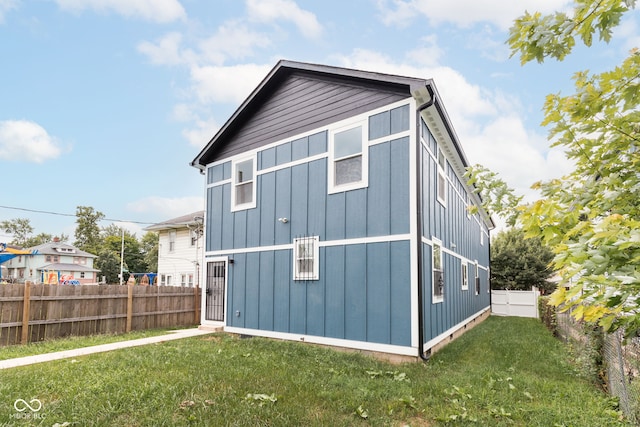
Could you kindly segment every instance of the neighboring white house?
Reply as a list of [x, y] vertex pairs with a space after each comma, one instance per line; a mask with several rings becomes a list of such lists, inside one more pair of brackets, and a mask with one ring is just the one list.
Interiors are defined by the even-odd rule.
[[204, 211], [199, 211], [149, 226], [145, 230], [158, 232], [159, 236], [157, 284], [163, 286], [184, 286], [191, 287], [200, 285], [198, 277], [200, 264], [199, 260], [202, 254], [202, 231], [204, 215]]
[[86, 284], [98, 282], [98, 276], [99, 270], [93, 268], [94, 260], [97, 256], [57, 240], [29, 248], [28, 249], [36, 253], [29, 255], [20, 255], [4, 263], [7, 268], [7, 276], [21, 282], [30, 281], [35, 283], [56, 284]]

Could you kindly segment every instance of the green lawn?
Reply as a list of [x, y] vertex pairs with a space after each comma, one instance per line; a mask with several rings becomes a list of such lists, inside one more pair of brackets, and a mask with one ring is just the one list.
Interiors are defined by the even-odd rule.
[[[247, 339], [221, 334], [168, 342], [68, 360], [0, 371], [0, 425], [130, 426], [359, 426], [427, 426], [450, 425], [505, 426], [612, 426], [623, 425], [612, 401], [571, 366], [565, 348], [537, 320], [492, 317], [439, 352], [427, 363], [420, 362], [392, 365], [358, 354], [338, 352], [308, 344], [252, 338]], [[13, 407], [17, 399], [41, 401], [42, 406], [39, 412], [19, 412]]]

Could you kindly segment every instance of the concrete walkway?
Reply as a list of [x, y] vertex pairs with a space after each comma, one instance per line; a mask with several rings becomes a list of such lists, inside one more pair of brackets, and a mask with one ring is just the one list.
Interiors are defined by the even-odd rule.
[[114, 350], [151, 344], [191, 337], [204, 335], [213, 333], [213, 330], [192, 328], [188, 329], [172, 331], [164, 335], [118, 342], [87, 347], [24, 357], [5, 360], [0, 360], [0, 370], [63, 359], [110, 351]]

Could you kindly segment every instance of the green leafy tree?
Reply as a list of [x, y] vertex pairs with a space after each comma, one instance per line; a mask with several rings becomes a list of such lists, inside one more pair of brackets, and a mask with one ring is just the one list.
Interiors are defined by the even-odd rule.
[[[575, 73], [575, 93], [567, 96], [548, 95], [544, 107], [544, 125], [550, 127], [552, 146], [562, 147], [575, 165], [574, 170], [561, 178], [533, 184], [541, 193], [541, 199], [523, 206], [515, 206], [511, 203], [496, 203], [491, 192], [481, 193], [486, 206], [502, 207], [507, 216], [516, 212], [516, 219], [529, 237], [539, 237], [554, 251], [554, 266], [562, 278], [561, 286], [552, 294], [551, 303], [570, 309], [576, 318], [598, 323], [609, 331], [623, 327], [627, 336], [640, 332], [640, 186], [640, 52], [635, 48], [623, 62], [613, 70], [593, 75], [585, 71]], [[509, 43], [514, 54], [520, 53], [522, 64], [535, 59], [542, 63], [547, 57], [562, 59], [571, 52], [577, 38], [590, 47], [595, 33], [604, 41], [609, 40], [622, 15], [636, 5], [632, 0], [581, 0], [576, 3], [572, 15], [562, 13], [546, 16], [528, 13], [516, 21], [512, 28]], [[481, 181], [486, 176], [484, 167], [469, 170], [471, 180]], [[477, 186], [484, 189], [492, 188], [491, 180], [501, 183], [494, 175], [488, 184]]]
[[120, 263], [120, 259], [119, 252], [117, 253], [109, 249], [102, 249], [98, 254], [98, 256], [95, 261], [95, 267], [100, 270], [101, 275], [105, 276], [106, 283], [111, 284], [119, 283]]
[[528, 290], [533, 286], [545, 291], [552, 291], [556, 286], [547, 280], [553, 273], [550, 264], [554, 257], [553, 251], [543, 245], [540, 238], [532, 238], [526, 239], [523, 230], [516, 228], [511, 228], [499, 232], [491, 242], [491, 285], [493, 289]]
[[[146, 272], [147, 268], [141, 246], [135, 235], [124, 229], [124, 264], [126, 267], [127, 271], [133, 273]], [[108, 249], [117, 254], [119, 259], [122, 249], [122, 241], [123, 243], [122, 229], [119, 229], [118, 234], [104, 235], [104, 248]]]
[[100, 228], [97, 224], [105, 217], [103, 213], [95, 211], [93, 207], [79, 206], [76, 209], [76, 219], [75, 240], [74, 245], [80, 249], [93, 254], [98, 254], [100, 251], [102, 243], [100, 235]]
[[159, 236], [157, 232], [149, 231], [143, 235], [141, 241], [141, 245], [145, 263], [147, 267], [148, 272], [158, 272], [158, 262], [159, 240]]
[[7, 233], [12, 235], [13, 237], [12, 241], [8, 243], [18, 246], [23, 247], [27, 247], [26, 243], [28, 240], [28, 236], [33, 232], [33, 228], [30, 223], [30, 220], [25, 218], [15, 218], [17, 219], [7, 220], [0, 222], [0, 228], [4, 230]]

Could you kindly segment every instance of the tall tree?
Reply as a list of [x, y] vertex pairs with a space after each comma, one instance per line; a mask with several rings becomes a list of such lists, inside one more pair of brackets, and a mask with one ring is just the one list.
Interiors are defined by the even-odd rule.
[[553, 252], [541, 243], [541, 238], [532, 238], [526, 239], [523, 230], [516, 228], [500, 231], [491, 242], [491, 288], [496, 289], [527, 290], [534, 286], [545, 291], [552, 291], [556, 286], [547, 280], [553, 273], [550, 264], [554, 256]]
[[[543, 125], [551, 127], [550, 140], [556, 141], [551, 145], [563, 147], [576, 168], [563, 178], [533, 184], [542, 194], [541, 200], [516, 208], [517, 221], [523, 226], [527, 236], [540, 236], [554, 251], [554, 265], [562, 277], [561, 286], [552, 294], [552, 303], [571, 309], [576, 318], [598, 323], [609, 331], [624, 327], [627, 337], [640, 332], [640, 189], [640, 52], [634, 48], [625, 60], [613, 70], [593, 75], [583, 71], [575, 74], [575, 93], [567, 96], [549, 95], [545, 101]], [[594, 34], [609, 42], [614, 27], [619, 24], [622, 15], [635, 6], [635, 0], [581, 0], [576, 2], [572, 15], [561, 13], [544, 16], [538, 13], [526, 14], [514, 23], [509, 41], [513, 54], [519, 54], [523, 64], [534, 59], [541, 63], [548, 58], [562, 59], [571, 52], [577, 38], [590, 47]], [[492, 184], [480, 183], [487, 169], [480, 168], [469, 172], [480, 189], [492, 188]], [[484, 192], [486, 206], [501, 206], [490, 200], [495, 194]], [[488, 181], [500, 181], [493, 176]]]
[[[134, 273], [147, 272], [147, 268], [144, 259], [144, 255], [142, 251], [141, 246], [135, 235], [124, 229], [124, 264], [129, 272]], [[123, 238], [122, 228], [117, 234], [112, 234], [104, 236], [104, 248], [108, 249], [117, 254], [119, 259], [122, 250]]]
[[100, 250], [95, 261], [95, 267], [100, 270], [100, 274], [104, 276], [107, 284], [114, 284], [119, 283], [120, 263], [120, 259], [119, 252], [117, 253], [109, 249], [104, 248]]
[[104, 214], [98, 211], [95, 211], [93, 207], [78, 206], [76, 209], [76, 219], [75, 240], [74, 245], [80, 249], [90, 253], [96, 254], [99, 253], [101, 245], [100, 228], [97, 223], [103, 219], [104, 219]]
[[148, 272], [158, 272], [158, 262], [159, 240], [159, 236], [157, 232], [149, 231], [142, 236], [141, 243], [142, 251], [144, 255], [144, 260], [147, 267]]
[[30, 220], [25, 218], [15, 218], [17, 219], [7, 220], [0, 222], [0, 228], [4, 230], [7, 233], [11, 234], [14, 237], [10, 243], [17, 246], [26, 247], [26, 243], [29, 235], [33, 232], [33, 228], [30, 223]]

